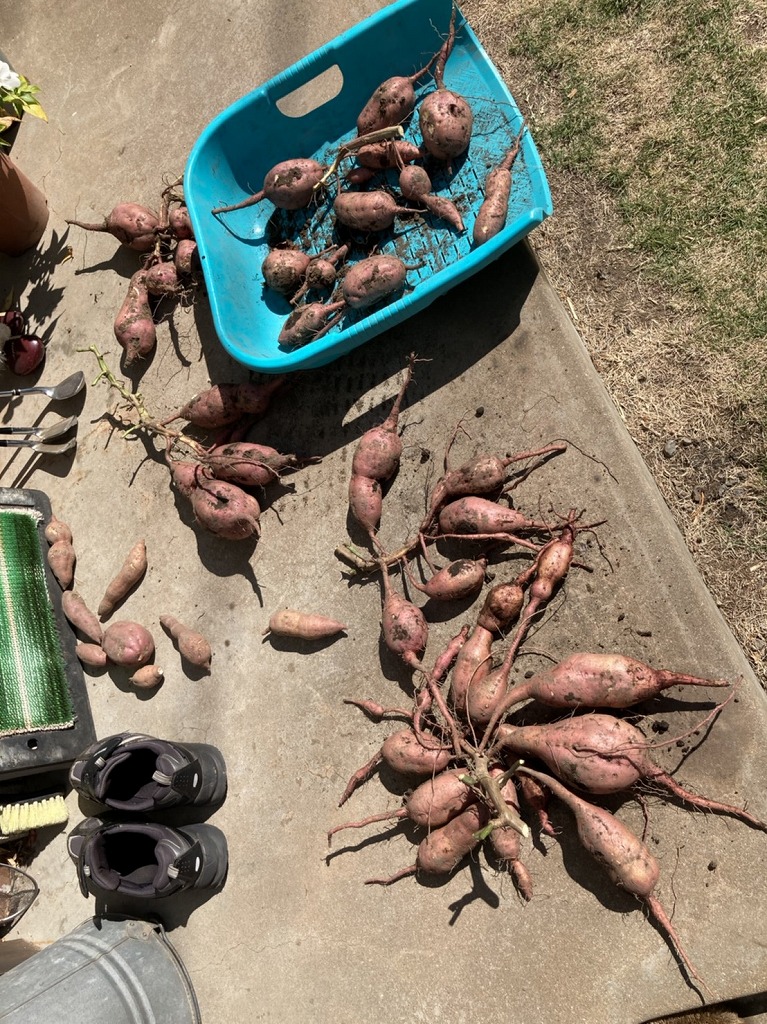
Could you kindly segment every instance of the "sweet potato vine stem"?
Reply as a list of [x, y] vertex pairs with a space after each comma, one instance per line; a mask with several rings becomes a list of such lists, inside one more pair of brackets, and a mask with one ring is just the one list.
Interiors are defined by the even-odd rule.
[[92, 383], [95, 385], [104, 379], [108, 386], [115, 389], [123, 399], [134, 411], [138, 417], [138, 422], [126, 429], [123, 436], [127, 437], [136, 430], [143, 429], [170, 440], [183, 440], [198, 456], [204, 456], [206, 450], [199, 443], [178, 431], [171, 429], [159, 422], [150, 414], [145, 405], [141, 391], [130, 391], [122, 380], [116, 377], [106, 362], [105, 358], [96, 345], [91, 345], [86, 348], [76, 350], [80, 352], [91, 352], [96, 358], [99, 368], [99, 373]]

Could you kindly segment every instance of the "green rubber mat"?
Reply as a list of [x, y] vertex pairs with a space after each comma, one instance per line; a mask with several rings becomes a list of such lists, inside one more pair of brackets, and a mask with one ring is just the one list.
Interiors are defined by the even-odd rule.
[[74, 712], [67, 682], [66, 671], [52, 605], [49, 596], [37, 527], [40, 517], [35, 511], [7, 509], [0, 511], [0, 736], [34, 731], [70, 728], [74, 723]]

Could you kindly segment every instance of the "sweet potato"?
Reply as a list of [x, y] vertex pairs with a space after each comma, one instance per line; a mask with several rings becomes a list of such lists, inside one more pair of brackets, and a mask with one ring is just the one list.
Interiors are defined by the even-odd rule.
[[256, 487], [264, 487], [277, 480], [284, 470], [294, 468], [304, 461], [294, 454], [282, 454], [272, 447], [249, 442], [234, 442], [214, 447], [205, 457], [205, 464], [216, 478], [226, 480], [243, 486]]
[[153, 689], [160, 685], [164, 679], [164, 675], [163, 671], [159, 666], [152, 664], [147, 664], [137, 669], [129, 678], [129, 683], [139, 689]]
[[160, 623], [175, 641], [179, 652], [184, 660], [196, 667], [210, 669], [212, 654], [210, 645], [204, 636], [181, 623], [176, 617], [169, 615], [160, 615]]
[[726, 680], [705, 678], [653, 668], [635, 659], [618, 654], [592, 653], [575, 653], [553, 667], [540, 672], [514, 688], [512, 706], [532, 698], [550, 707], [561, 708], [600, 707], [625, 708], [656, 696], [671, 686], [684, 685], [707, 687], [721, 687], [729, 685]]
[[424, 731], [418, 734], [411, 728], [404, 728], [389, 735], [377, 753], [351, 776], [341, 796], [338, 806], [342, 806], [356, 789], [360, 785], [369, 778], [383, 761], [395, 771], [408, 775], [435, 776], [449, 766], [453, 756], [452, 749], [443, 745], [437, 738]]
[[422, 611], [395, 591], [391, 584], [388, 571], [384, 570], [382, 576], [384, 595], [382, 610], [382, 633], [387, 647], [413, 669], [423, 671], [420, 658], [426, 647], [428, 636], [428, 626]]
[[95, 644], [100, 644], [103, 637], [103, 629], [97, 617], [87, 606], [84, 600], [76, 591], [65, 591], [62, 595], [62, 609], [69, 622], [83, 635]]
[[628, 722], [606, 714], [595, 713], [543, 725], [513, 726], [506, 723], [499, 725], [496, 736], [496, 747], [517, 755], [538, 757], [561, 779], [582, 790], [599, 795], [621, 792], [642, 780], [667, 790], [683, 802], [700, 809], [731, 815], [761, 831], [767, 831], [767, 824], [739, 808], [689, 792], [651, 759], [648, 743], [641, 731]]
[[446, 535], [451, 534], [480, 535], [517, 533], [521, 531], [547, 529], [546, 524], [530, 520], [518, 511], [481, 497], [464, 497], [448, 503], [441, 510], [438, 518], [439, 532]]
[[67, 590], [72, 585], [74, 578], [74, 570], [76, 562], [76, 555], [75, 550], [71, 542], [62, 539], [54, 542], [49, 548], [47, 554], [47, 561], [53, 573], [63, 590]]
[[278, 336], [278, 344], [284, 348], [293, 349], [319, 339], [330, 330], [342, 318], [346, 303], [342, 302], [326, 304], [315, 302], [301, 306], [293, 311], [286, 320]]
[[432, 193], [432, 183], [427, 172], [421, 166], [407, 166], [400, 172], [399, 183], [400, 190], [405, 198], [414, 201], [419, 202], [434, 216], [445, 221], [460, 232], [466, 231], [461, 215], [456, 206], [449, 198]]
[[198, 249], [196, 241], [189, 239], [182, 239], [178, 243], [175, 249], [173, 259], [177, 272], [180, 277], [189, 277], [195, 275], [200, 270]]
[[225, 539], [232, 540], [244, 540], [260, 535], [259, 517], [261, 509], [256, 499], [234, 484], [221, 480], [201, 480], [198, 474], [197, 485], [191, 496], [191, 502], [196, 520], [209, 531]]
[[44, 530], [44, 536], [50, 545], [61, 540], [72, 544], [73, 538], [71, 530], [68, 525], [60, 520], [53, 513], [50, 519]]
[[415, 355], [411, 353], [404, 379], [387, 418], [378, 426], [372, 428], [362, 435], [355, 449], [352, 460], [352, 474], [383, 482], [393, 477], [398, 468], [402, 451], [402, 442], [398, 432], [399, 415], [406, 391], [412, 379]]
[[541, 831], [554, 838], [557, 834], [548, 815], [549, 797], [549, 792], [546, 788], [528, 774], [518, 773], [515, 777], [522, 798], [525, 804], [536, 816]]
[[468, 805], [476, 800], [475, 792], [458, 777], [466, 773], [464, 768], [457, 768], [441, 772], [423, 782], [404, 798], [404, 806], [398, 809], [371, 815], [358, 821], [345, 822], [330, 829], [327, 834], [329, 844], [334, 834], [350, 828], [361, 828], [373, 823], [382, 821], [407, 818], [420, 827], [430, 829], [439, 827], [464, 810]]
[[[503, 865], [509, 870], [520, 894], [525, 901], [531, 901], [533, 894], [533, 884], [529, 871], [520, 858], [521, 850], [521, 838], [519, 833], [508, 826], [493, 828], [490, 837], [490, 843], [494, 852]], [[500, 789], [505, 803], [519, 814], [519, 803], [516, 787], [513, 779], [507, 779]], [[500, 779], [505, 771], [498, 766], [490, 769], [491, 778]]]
[[110, 616], [118, 605], [142, 579], [147, 570], [147, 561], [145, 540], [140, 539], [131, 548], [119, 572], [109, 583], [96, 611], [102, 621]]
[[483, 584], [487, 565], [487, 558], [474, 559], [463, 558], [453, 561], [436, 572], [432, 576], [425, 584], [419, 583], [408, 569], [408, 575], [411, 585], [434, 600], [441, 601], [460, 600], [478, 593]]
[[128, 620], [119, 620], [109, 625], [104, 631], [101, 645], [109, 660], [115, 664], [130, 667], [138, 667], [147, 663], [154, 653], [155, 647], [152, 635], [146, 628], [136, 622]]
[[405, 287], [406, 279], [406, 269], [404, 264], [398, 257], [386, 255], [373, 255], [362, 260], [349, 269], [343, 278], [342, 287], [343, 298], [352, 309], [365, 309], [386, 298], [390, 298]]
[[521, 771], [547, 786], [569, 809], [575, 817], [577, 832], [583, 846], [606, 871], [611, 880], [643, 901], [663, 932], [667, 935], [691, 978], [708, 988], [691, 963], [665, 910], [654, 893], [660, 877], [660, 865], [643, 841], [607, 810], [593, 805], [572, 793], [556, 780], [524, 767]]
[[431, 831], [418, 847], [415, 864], [399, 871], [387, 878], [376, 878], [367, 880], [366, 884], [389, 885], [401, 878], [422, 871], [430, 875], [450, 874], [468, 854], [478, 846], [480, 841], [477, 834], [488, 821], [488, 811], [484, 804], [474, 803], [441, 827]]
[[412, 215], [413, 211], [409, 208], [400, 206], [390, 194], [380, 190], [368, 192], [341, 192], [334, 201], [334, 211], [338, 221], [345, 226], [353, 230], [365, 233], [383, 231], [391, 227], [398, 215]]
[[360, 167], [372, 170], [383, 170], [391, 168], [401, 168], [405, 165], [421, 158], [423, 154], [420, 147], [405, 139], [395, 139], [376, 143], [370, 143], [357, 149], [355, 155]]
[[170, 471], [173, 482], [178, 489], [185, 497], [190, 498], [197, 486], [198, 476], [211, 478], [209, 471], [198, 462], [173, 459], [170, 455], [166, 453], [166, 462]]
[[396, 76], [388, 78], [377, 87], [357, 118], [357, 135], [365, 135], [378, 129], [399, 124], [413, 111], [416, 101], [414, 86], [428, 71], [437, 57], [436, 53], [425, 66], [409, 76]]
[[363, 527], [371, 538], [378, 528], [382, 514], [383, 496], [381, 484], [378, 480], [357, 474], [353, 474], [350, 479], [348, 491], [349, 510], [355, 521]]
[[249, 207], [267, 198], [277, 209], [289, 210], [297, 210], [308, 206], [314, 197], [316, 187], [324, 173], [324, 167], [314, 160], [301, 158], [280, 162], [269, 170], [265, 176], [262, 189], [241, 202], [231, 205], [219, 207], [212, 210], [212, 214], [220, 214]]
[[283, 636], [309, 640], [315, 640], [329, 638], [347, 630], [347, 626], [334, 619], [318, 613], [308, 613], [286, 608], [273, 613], [270, 617], [268, 627], [263, 634], [272, 633]]
[[148, 294], [157, 297], [168, 295], [177, 295], [183, 289], [179, 281], [177, 268], [173, 261], [168, 260], [154, 264], [146, 271], [145, 284]]
[[295, 249], [272, 249], [263, 261], [261, 270], [266, 286], [279, 293], [286, 296], [291, 296], [301, 287], [306, 272], [311, 260], [307, 254]]
[[324, 291], [330, 291], [334, 286], [337, 279], [337, 263], [345, 257], [348, 251], [348, 245], [343, 245], [338, 247], [331, 253], [312, 258], [305, 271], [302, 285], [294, 295], [291, 301], [295, 306], [309, 290]]
[[473, 114], [467, 101], [459, 94], [446, 88], [444, 82], [445, 65], [453, 49], [455, 38], [455, 8], [453, 8], [448, 35], [437, 57], [434, 76], [437, 89], [425, 97], [419, 107], [419, 125], [425, 149], [436, 159], [445, 162], [450, 170], [453, 159], [468, 150], [473, 126]]
[[491, 632], [477, 624], [459, 652], [452, 671], [449, 694], [450, 705], [459, 714], [465, 714], [467, 693], [471, 685], [477, 686], [491, 670], [491, 656], [493, 636]]
[[500, 164], [489, 172], [484, 183], [484, 199], [477, 213], [473, 229], [473, 240], [476, 245], [481, 244], [497, 234], [505, 226], [512, 183], [512, 167], [520, 150], [522, 137], [526, 127], [524, 120], [513, 144]]
[[163, 422], [163, 426], [179, 418], [185, 419], [195, 426], [205, 429], [215, 429], [233, 423], [243, 415], [262, 416], [268, 408], [272, 397], [286, 382], [284, 377], [276, 376], [262, 383], [249, 382], [216, 384], [195, 395], [179, 410]]
[[524, 602], [524, 592], [521, 586], [515, 581], [497, 584], [488, 590], [485, 600], [477, 618], [477, 625], [492, 633], [505, 632], [518, 617]]
[[90, 667], [101, 668], [105, 668], [108, 663], [107, 654], [99, 644], [78, 642], [74, 651], [81, 663]]
[[142, 359], [152, 352], [156, 344], [156, 330], [149, 302], [149, 293], [147, 287], [147, 270], [141, 269], [131, 277], [127, 294], [114, 322], [114, 333], [125, 353], [125, 365], [129, 366], [138, 359]]
[[168, 215], [168, 226], [178, 240], [194, 240], [194, 234], [189, 212], [186, 206], [181, 205], [170, 208]]
[[74, 225], [89, 231], [109, 232], [123, 244], [136, 251], [147, 252], [155, 245], [157, 230], [159, 226], [159, 219], [153, 211], [139, 204], [133, 203], [119, 203], [99, 224], [85, 223], [75, 220], [66, 220], [67, 224]]

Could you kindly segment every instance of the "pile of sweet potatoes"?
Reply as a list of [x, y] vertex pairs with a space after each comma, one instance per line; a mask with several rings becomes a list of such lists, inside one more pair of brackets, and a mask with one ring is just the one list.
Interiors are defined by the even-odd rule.
[[[456, 42], [456, 12], [453, 8], [448, 26], [435, 26], [442, 35], [441, 45], [423, 67], [409, 74], [396, 73], [378, 85], [362, 108], [356, 122], [356, 136], [338, 144], [327, 166], [304, 154], [291, 155], [286, 139], [284, 157], [266, 172], [261, 189], [241, 201], [212, 209], [210, 215], [225, 220], [232, 213], [266, 201], [280, 214], [266, 227], [271, 247], [261, 266], [265, 290], [285, 296], [293, 307], [276, 339], [280, 347], [289, 351], [317, 341], [346, 320], [399, 299], [412, 284], [407, 279], [407, 268], [398, 251], [398, 234], [420, 235], [425, 247], [443, 248], [451, 243], [450, 234], [461, 235], [466, 231], [463, 214], [477, 213], [473, 244], [480, 245], [503, 228], [511, 190], [511, 167], [519, 151], [524, 124], [500, 166], [489, 171], [483, 160], [476, 173], [485, 182], [483, 202], [474, 204], [458, 186], [450, 196], [452, 182], [462, 162], [468, 159], [475, 119], [468, 99], [445, 85], [445, 72]], [[500, 110], [492, 131], [508, 138], [508, 121]], [[304, 216], [295, 220], [282, 212], [306, 211]]]
[[[456, 469], [447, 468], [432, 490], [416, 536], [387, 552], [378, 531], [384, 507], [383, 486], [398, 468], [403, 449], [397, 426], [405, 389], [412, 378], [413, 356], [389, 418], [361, 438], [353, 458], [349, 494], [351, 516], [368, 540], [370, 557], [345, 543], [336, 552], [360, 574], [380, 574], [382, 586], [381, 632], [385, 647], [404, 662], [412, 674], [413, 700], [388, 708], [369, 697], [347, 699], [376, 721], [396, 716], [405, 722], [387, 737], [374, 756], [351, 775], [339, 799], [341, 806], [382, 766], [402, 777], [403, 806], [332, 826], [327, 840], [342, 832], [382, 822], [407, 821], [421, 832], [413, 860], [386, 877], [368, 879], [368, 884], [388, 885], [408, 875], [447, 877], [483, 845], [490, 862], [511, 872], [522, 900], [534, 899], [531, 828], [555, 838], [559, 829], [571, 829], [612, 881], [637, 897], [664, 933], [690, 985], [706, 988], [657, 893], [661, 867], [646, 842], [602, 802], [618, 794], [640, 798], [643, 785], [690, 808], [729, 816], [756, 830], [767, 831], [767, 824], [738, 805], [690, 790], [661, 765], [654, 751], [704, 733], [735, 693], [726, 680], [701, 677], [673, 669], [658, 669], [619, 652], [577, 650], [556, 664], [515, 682], [511, 674], [530, 629], [583, 564], [577, 556], [579, 534], [601, 525], [587, 522], [573, 511], [549, 521], [529, 519], [504, 502], [510, 467], [527, 460], [546, 460], [564, 453], [567, 445], [557, 443], [516, 455], [481, 454]], [[429, 654], [428, 608], [406, 598], [408, 585], [426, 594], [431, 601], [464, 603], [482, 592], [491, 553], [515, 548], [528, 559], [520, 570], [488, 588], [479, 609], [443, 649]], [[651, 741], [635, 723], [638, 707], [653, 701], [671, 687], [689, 687], [713, 702], [694, 727], [660, 743]], [[488, 544], [481, 558], [470, 551], [437, 571], [428, 552], [445, 540]], [[407, 562], [419, 556], [433, 569], [430, 578], [422, 583], [420, 568]], [[730, 690], [722, 704], [712, 700], [722, 687]], [[392, 575], [395, 566], [405, 566], [399, 585]], [[549, 810], [552, 799], [568, 812]]]
[[114, 321], [114, 334], [124, 352], [123, 361], [126, 368], [145, 361], [155, 349], [157, 341], [156, 325], [161, 315], [161, 299], [190, 300], [200, 277], [199, 260], [191, 222], [182, 192], [178, 190], [180, 181], [163, 189], [157, 211], [132, 201], [118, 203], [100, 222], [90, 223], [69, 219], [67, 223], [85, 230], [112, 234], [121, 245], [139, 254], [139, 266], [130, 279], [126, 295]]

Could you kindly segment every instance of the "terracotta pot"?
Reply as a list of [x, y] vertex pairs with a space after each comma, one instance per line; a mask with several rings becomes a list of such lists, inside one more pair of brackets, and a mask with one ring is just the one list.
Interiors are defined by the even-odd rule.
[[13, 256], [19, 255], [31, 248], [39, 241], [47, 225], [49, 214], [47, 202], [43, 194], [16, 165], [4, 150], [0, 150], [0, 252]]

